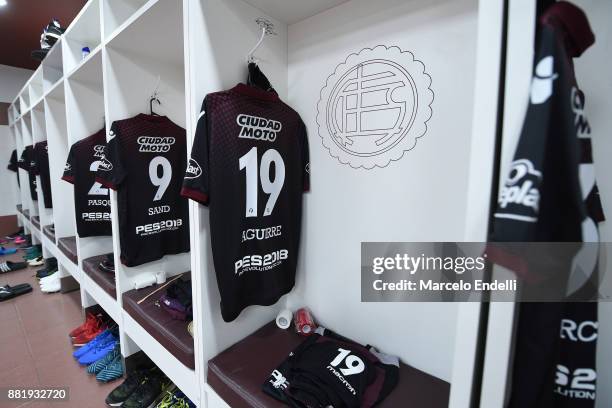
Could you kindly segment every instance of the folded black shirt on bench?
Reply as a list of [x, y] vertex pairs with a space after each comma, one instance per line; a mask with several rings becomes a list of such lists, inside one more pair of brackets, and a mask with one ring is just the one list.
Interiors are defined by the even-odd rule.
[[393, 389], [399, 381], [399, 358], [379, 352], [371, 346], [363, 346], [324, 328], [319, 328], [291, 353], [288, 357], [268, 378], [262, 387], [264, 392], [289, 406], [300, 408], [310, 407], [325, 408], [330, 406], [336, 408], [370, 408], [381, 402]]

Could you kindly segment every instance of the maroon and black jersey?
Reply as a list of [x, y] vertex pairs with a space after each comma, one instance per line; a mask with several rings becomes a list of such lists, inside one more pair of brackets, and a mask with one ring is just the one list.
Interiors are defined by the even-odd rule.
[[140, 114], [132, 118], [113, 122], [110, 134], [111, 138], [105, 152], [107, 161], [98, 169], [97, 180], [104, 185], [118, 191], [118, 204], [120, 231], [121, 261], [128, 266], [135, 266], [162, 258], [165, 255], [189, 252], [188, 200], [180, 196], [182, 177], [185, 172], [187, 162], [185, 130], [165, 117]]
[[34, 150], [32, 145], [27, 145], [29, 146], [25, 146], [17, 165], [19, 169], [20, 168], [28, 173], [29, 186], [32, 200], [36, 201], [37, 199], [36, 179], [34, 171]]
[[11, 154], [11, 156], [9, 160], [9, 165], [8, 163], [7, 169], [16, 173], [18, 186], [20, 186], [20, 182], [18, 172], [18, 168], [19, 168], [18, 164], [17, 153], [16, 149], [14, 149]]
[[275, 369], [264, 383], [262, 388], [265, 393], [292, 407], [300, 408], [304, 407], [323, 408], [329, 407], [370, 408], [378, 404], [388, 396], [399, 382], [399, 358], [379, 352], [371, 346], [363, 346], [324, 328], [320, 328], [303, 342]]
[[49, 167], [48, 146], [47, 140], [34, 144], [34, 163], [33, 170], [34, 174], [40, 176], [40, 186], [43, 196], [45, 208], [52, 208], [52, 198], [51, 193], [50, 172]]
[[294, 287], [300, 237], [302, 209], [302, 193], [309, 189], [309, 163], [308, 144], [305, 126], [298, 114], [279, 99], [276, 93], [263, 91], [240, 83], [231, 90], [210, 94], [205, 98], [197, 125], [193, 149], [183, 185], [182, 194], [210, 207], [211, 242], [215, 269], [221, 297], [221, 311], [224, 321], [233, 321], [248, 305], [271, 305]]
[[80, 237], [103, 236], [112, 235], [109, 190], [95, 180], [96, 171], [104, 160], [104, 148], [106, 143], [105, 128], [71, 146], [62, 179], [74, 185], [75, 212], [77, 232]]

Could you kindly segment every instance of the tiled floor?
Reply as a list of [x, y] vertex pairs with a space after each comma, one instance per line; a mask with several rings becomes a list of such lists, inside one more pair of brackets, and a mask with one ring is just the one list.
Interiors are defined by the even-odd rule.
[[[62, 408], [66, 407], [91, 408], [105, 407], [104, 399], [109, 392], [120, 383], [120, 380], [107, 384], [100, 384], [91, 376], [70, 356], [73, 350], [68, 335], [70, 330], [82, 323], [83, 317], [80, 302], [80, 292], [48, 294], [42, 293], [35, 277], [37, 267], [0, 275], [0, 286], [7, 284], [31, 283], [34, 292], [0, 303], [0, 387], [23, 387], [56, 386], [69, 387], [70, 401], [47, 403], [41, 402], [11, 403], [0, 400], [0, 408], [37, 407]], [[0, 256], [0, 261], [9, 260], [17, 261], [21, 259], [20, 251], [16, 255]]]

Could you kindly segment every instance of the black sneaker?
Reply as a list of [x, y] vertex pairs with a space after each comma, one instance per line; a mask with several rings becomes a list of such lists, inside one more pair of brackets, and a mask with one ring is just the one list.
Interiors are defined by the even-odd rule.
[[55, 257], [45, 258], [45, 268], [48, 269], [53, 269], [53, 268], [57, 269], [57, 264], [58, 266], [57, 260]]
[[36, 278], [39, 279], [49, 276], [54, 273], [58, 271], [58, 269], [56, 265], [55, 267], [51, 267], [38, 270], [36, 274]]
[[108, 406], [115, 407], [121, 406], [134, 392], [142, 383], [146, 377], [146, 371], [134, 371], [128, 375], [125, 381], [120, 385], [111, 391], [106, 398], [105, 401]]
[[121, 406], [123, 408], [148, 408], [152, 407], [164, 390], [170, 384], [167, 378], [156, 369], [154, 372], [149, 374], [143, 382], [129, 397]]

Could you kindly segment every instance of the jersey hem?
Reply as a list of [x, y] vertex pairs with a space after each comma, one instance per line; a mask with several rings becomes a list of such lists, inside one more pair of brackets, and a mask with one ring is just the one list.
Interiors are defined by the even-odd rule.
[[255, 300], [249, 301], [248, 299], [244, 302], [242, 302], [242, 305], [236, 308], [232, 309], [236, 311], [234, 313], [224, 312], [223, 309], [223, 301], [221, 301], [221, 315], [224, 321], [228, 323], [233, 321], [237, 319], [245, 310], [251, 306], [260, 306], [264, 307], [271, 306], [277, 303], [282, 297], [286, 295], [292, 291], [295, 285], [295, 280], [289, 287], [283, 290], [278, 294], [262, 300]]
[[61, 179], [68, 182], [72, 184], [74, 184], [74, 177], [70, 176], [63, 176]]
[[196, 190], [185, 187], [184, 186], [181, 190], [181, 195], [188, 198], [192, 199], [204, 205], [208, 205], [209, 199], [208, 195]]
[[96, 176], [95, 181], [100, 183], [101, 184], [105, 187], [113, 189], [113, 190], [117, 190], [117, 188], [115, 184], [102, 178]]

